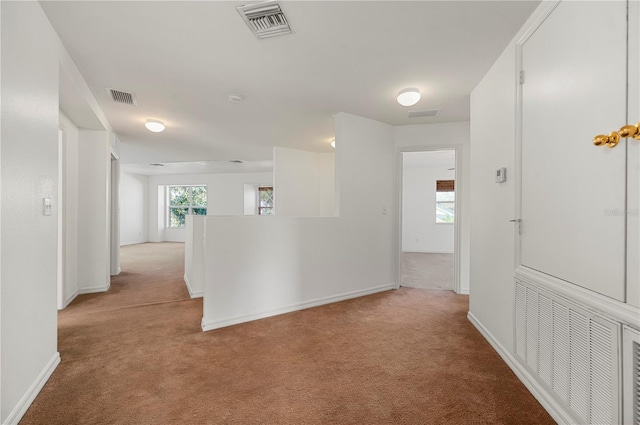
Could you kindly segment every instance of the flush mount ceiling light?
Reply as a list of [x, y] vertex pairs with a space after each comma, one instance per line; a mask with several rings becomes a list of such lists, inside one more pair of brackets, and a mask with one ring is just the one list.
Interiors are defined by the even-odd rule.
[[420, 100], [421, 96], [420, 91], [416, 88], [407, 88], [402, 90], [398, 93], [397, 100], [398, 103], [403, 106], [412, 106], [416, 104]]
[[335, 139], [332, 139], [330, 145], [331, 143], [331, 145], [334, 149], [336, 145]]
[[241, 103], [244, 101], [245, 97], [241, 95], [235, 94], [229, 94], [228, 98], [230, 102], [235, 103]]
[[145, 123], [145, 126], [149, 131], [157, 133], [165, 130], [165, 126], [163, 122], [158, 120], [148, 119], [147, 119]]

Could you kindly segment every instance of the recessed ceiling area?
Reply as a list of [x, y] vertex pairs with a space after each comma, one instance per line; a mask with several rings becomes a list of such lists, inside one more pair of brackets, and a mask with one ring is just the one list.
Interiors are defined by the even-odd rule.
[[178, 162], [172, 162], [141, 164], [124, 164], [120, 167], [123, 171], [135, 174], [154, 176], [153, 175], [201, 174], [218, 173], [242, 173], [273, 172], [273, 160], [255, 161], [223, 160], [220, 161], [200, 161]]
[[[279, 1], [294, 30], [285, 36], [257, 39], [235, 8], [245, 3], [221, 1], [136, 2], [46, 1], [41, 5], [92, 90], [122, 144], [120, 155], [123, 164], [205, 161], [223, 161], [238, 158], [249, 161], [271, 161], [274, 146], [322, 152], [333, 152], [327, 141], [334, 137], [334, 113], [345, 112], [395, 125], [469, 121], [469, 95], [539, 2], [533, 1]], [[399, 91], [407, 87], [417, 87], [423, 96], [411, 111], [441, 110], [434, 116], [409, 117], [408, 109], [395, 102]], [[135, 93], [137, 106], [117, 103], [109, 98], [108, 87]], [[150, 117], [164, 122], [167, 130], [153, 135], [142, 125]], [[245, 100], [240, 103], [229, 102], [229, 93], [241, 93]]]

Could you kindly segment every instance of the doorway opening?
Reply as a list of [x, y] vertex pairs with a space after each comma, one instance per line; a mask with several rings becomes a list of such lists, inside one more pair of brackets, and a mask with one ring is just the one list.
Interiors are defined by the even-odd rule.
[[448, 290], [459, 292], [459, 265], [458, 244], [459, 224], [457, 202], [456, 166], [457, 162], [456, 148], [407, 152], [401, 152], [401, 164], [399, 270], [399, 286], [426, 289]]

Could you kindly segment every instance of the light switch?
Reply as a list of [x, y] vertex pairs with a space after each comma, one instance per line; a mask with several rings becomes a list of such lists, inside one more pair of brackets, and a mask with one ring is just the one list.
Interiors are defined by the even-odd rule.
[[496, 169], [495, 182], [497, 183], [501, 183], [506, 182], [506, 169], [507, 168], [503, 167], [497, 170]]
[[44, 198], [43, 201], [43, 215], [47, 216], [51, 216], [52, 214], [52, 203], [50, 198]]

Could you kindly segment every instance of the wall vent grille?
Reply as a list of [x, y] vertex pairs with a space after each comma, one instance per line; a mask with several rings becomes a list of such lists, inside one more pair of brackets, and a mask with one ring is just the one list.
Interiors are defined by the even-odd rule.
[[633, 378], [634, 376], [633, 385], [633, 412], [634, 424], [640, 424], [640, 345], [637, 341], [634, 345], [633, 353], [634, 353], [634, 369]]
[[261, 3], [239, 6], [236, 9], [242, 17], [247, 25], [257, 38], [262, 39], [291, 33], [292, 29], [287, 18], [282, 10], [280, 4], [274, 1], [266, 1]]
[[408, 116], [409, 118], [430, 117], [434, 117], [438, 116], [441, 110], [442, 109], [432, 109], [430, 110], [408, 111]]
[[635, 425], [640, 424], [640, 343], [636, 342], [633, 345], [633, 360], [634, 366], [633, 371], [633, 424]]
[[112, 100], [117, 103], [122, 103], [130, 105], [137, 106], [136, 96], [132, 92], [128, 92], [121, 90], [110, 88], [106, 88], [107, 92]]
[[576, 419], [579, 424], [606, 424], [619, 422], [618, 389], [618, 357], [619, 325], [609, 321], [575, 305], [563, 298], [516, 279], [515, 290], [515, 346], [516, 356], [538, 379]]
[[623, 334], [623, 359], [624, 363], [623, 370], [624, 400], [623, 398], [624, 414], [624, 424], [640, 425], [640, 332], [625, 326]]

